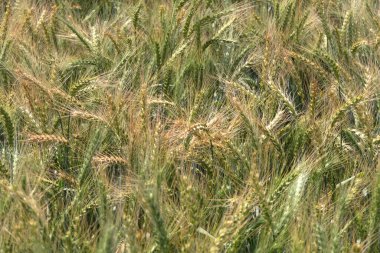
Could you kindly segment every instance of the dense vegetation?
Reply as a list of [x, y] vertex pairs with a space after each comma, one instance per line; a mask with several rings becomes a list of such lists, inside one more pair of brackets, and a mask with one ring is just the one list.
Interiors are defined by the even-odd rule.
[[155, 0], [148, 1], [91, 0], [1, 0], [0, 10], [0, 252], [314, 252], [380, 252], [380, 3], [376, 0]]

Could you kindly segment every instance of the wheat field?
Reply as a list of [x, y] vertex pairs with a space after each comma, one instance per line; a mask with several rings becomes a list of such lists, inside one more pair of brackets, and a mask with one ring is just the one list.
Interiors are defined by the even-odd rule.
[[0, 252], [113, 252], [117, 253], [160, 252], [262, 253], [323, 252], [380, 252], [380, 2], [375, 0], [59, 0], [0, 0]]

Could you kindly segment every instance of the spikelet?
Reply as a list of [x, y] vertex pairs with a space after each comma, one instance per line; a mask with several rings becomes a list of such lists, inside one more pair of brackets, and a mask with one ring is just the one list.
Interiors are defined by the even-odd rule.
[[14, 144], [14, 127], [10, 116], [6, 110], [2, 107], [0, 105], [0, 120], [3, 119], [5, 128], [6, 130], [8, 141], [8, 143], [12, 148]]
[[12, 9], [11, 1], [8, 1], [8, 3], [6, 6], [6, 11], [3, 18], [0, 29], [0, 46], [3, 44], [6, 38], [11, 15]]
[[243, 58], [247, 55], [247, 52], [251, 49], [248, 45], [246, 48], [242, 50], [238, 57], [235, 58], [233, 65], [232, 63], [231, 72], [232, 70], [231, 80], [235, 80], [235, 78], [241, 71], [244, 67], [249, 67], [249, 64], [253, 56], [251, 57], [242, 64], [241, 62]]
[[159, 160], [159, 156], [160, 142], [160, 133], [162, 129], [161, 128], [161, 124], [162, 123], [158, 122], [155, 127], [155, 129], [153, 137], [153, 143], [150, 156], [150, 161], [157, 161], [158, 158]]
[[[218, 233], [213, 241], [212, 248], [211, 246], [210, 251], [211, 253], [215, 253], [224, 252], [223, 249], [226, 245], [225, 244], [228, 239], [232, 237], [232, 236], [235, 232], [237, 230], [235, 226], [239, 226], [238, 222], [242, 222], [240, 220], [242, 216], [241, 215], [239, 216], [231, 215], [223, 222], [223, 226], [219, 229]], [[238, 215], [242, 213], [242, 211], [241, 213], [238, 207], [236, 212]]]
[[38, 20], [37, 21], [37, 25], [36, 23], [35, 29], [38, 31], [41, 26], [42, 26], [45, 21], [46, 15], [46, 10], [43, 10]]
[[232, 106], [237, 109], [239, 113], [242, 118], [242, 119], [247, 125], [248, 126], [251, 133], [255, 134], [255, 129], [252, 124], [250, 118], [246, 114], [242, 108], [241, 105], [234, 96], [230, 96], [230, 97], [229, 101]]
[[135, 29], [136, 31], [139, 24], [140, 14], [142, 8], [142, 4], [139, 4], [136, 10], [133, 15], [133, 19], [132, 22]]
[[324, 252], [327, 247], [326, 246], [325, 238], [324, 234], [324, 230], [322, 228], [319, 224], [316, 224], [315, 229], [315, 234], [316, 240], [315, 245], [316, 243], [317, 252], [320, 253]]
[[27, 32], [30, 33], [30, 34], [33, 38], [35, 33], [32, 23], [32, 10], [27, 10], [29, 11], [24, 11], [25, 19], [25, 20], [22, 26], [22, 30]]
[[77, 82], [73, 84], [70, 85], [70, 87], [69, 91], [70, 95], [74, 96], [79, 92], [84, 89], [90, 86], [93, 78], [84, 78], [82, 79], [81, 79]]
[[289, 4], [286, 8], [284, 19], [281, 25], [281, 30], [284, 31], [287, 27], [289, 23], [290, 15], [291, 17], [292, 8], [292, 4], [293, 3]]
[[327, 75], [326, 71], [317, 64], [314, 62], [310, 60], [302, 55], [295, 52], [288, 52], [290, 55], [303, 63], [310, 67], [312, 70], [317, 72], [318, 76], [320, 76], [324, 79], [327, 79]]
[[313, 123], [314, 123], [315, 115], [316, 106], [317, 96], [317, 86], [315, 82], [312, 82], [310, 86], [310, 97], [309, 114], [309, 120]]
[[226, 145], [224, 146], [227, 148], [223, 148], [226, 152], [227, 150], [231, 151], [228, 153], [232, 153], [237, 159], [239, 159], [246, 168], [250, 168], [250, 163], [247, 156], [244, 154], [243, 150], [235, 145], [232, 141], [227, 139], [228, 140], [223, 140], [222, 143]]
[[255, 99], [257, 98], [256, 94], [245, 84], [242, 82], [237, 83], [239, 82], [228, 81], [224, 81], [227, 85], [234, 89], [238, 90], [238, 91]]
[[55, 4], [52, 8], [51, 13], [51, 17], [48, 26], [48, 30], [54, 46], [57, 51], [58, 51], [58, 38], [57, 40], [58, 21], [57, 16], [58, 8]]
[[115, 49], [119, 55], [121, 52], [120, 48], [117, 42], [115, 37], [110, 33], [106, 32], [105, 35], [105, 36], [109, 38], [109, 39], [112, 43], [115, 48]]
[[374, 139], [373, 137], [372, 143], [375, 145], [379, 145], [380, 143], [380, 135], [376, 136]]
[[119, 156], [104, 154], [100, 154], [93, 157], [93, 162], [97, 163], [98, 164], [127, 164], [127, 161], [123, 158]]
[[99, 34], [95, 26], [91, 28], [91, 33], [92, 37], [91, 46], [93, 51], [96, 56], [99, 55], [100, 55], [100, 39]]
[[296, 39], [298, 42], [302, 29], [303, 29], [310, 14], [310, 11], [306, 11], [304, 15], [302, 17], [298, 25], [297, 24], [296, 33]]
[[182, 33], [183, 33], [183, 37], [186, 39], [188, 39], [190, 25], [191, 23], [191, 21], [194, 15], [196, 10], [197, 10], [198, 5], [196, 4], [194, 4], [191, 9], [185, 21], [185, 22]]
[[74, 98], [61, 89], [57, 88], [52, 88], [50, 89], [49, 90], [50, 94], [59, 96], [60, 97], [66, 100], [67, 101], [73, 101]]
[[[17, 71], [20, 76], [23, 77], [28, 81], [32, 83], [38, 87], [43, 93], [47, 95], [47, 97], [51, 100], [53, 99], [52, 92], [49, 88], [45, 87], [45, 85], [43, 84], [38, 80], [34, 77], [30, 75], [27, 73], [21, 71]], [[25, 82], [21, 83], [26, 86], [28, 86], [31, 84], [26, 82]]]
[[197, 95], [194, 102], [194, 106], [192, 108], [190, 113], [189, 120], [188, 120], [190, 124], [192, 124], [197, 116], [201, 107], [201, 103], [202, 103], [205, 96], [207, 94], [206, 89], [202, 89]]
[[344, 55], [345, 51], [343, 50], [343, 46], [341, 42], [341, 34], [338, 30], [334, 30], [333, 32], [333, 36], [334, 34], [337, 50], [337, 51], [339, 54], [340, 55]]
[[82, 208], [81, 209], [79, 213], [76, 217], [73, 218], [74, 221], [76, 221], [76, 223], [91, 209], [97, 208], [99, 205], [100, 204], [96, 201], [93, 202], [88, 204]]
[[170, 242], [169, 237], [167, 230], [165, 226], [166, 225], [163, 219], [159, 206], [152, 193], [147, 197], [148, 211], [148, 212], [154, 226], [154, 228], [157, 244], [158, 244], [159, 252], [176, 252], [176, 251]]
[[[371, 192], [371, 197], [372, 199], [371, 204], [369, 207], [370, 212], [369, 215], [369, 223], [368, 221], [369, 227], [368, 231], [369, 233], [369, 237], [373, 237], [375, 238], [375, 234], [378, 234], [380, 221], [380, 175], [379, 166], [377, 166], [376, 170], [377, 170], [375, 175], [375, 180], [372, 191]], [[369, 250], [369, 252], [376, 252], [379, 246], [379, 241], [375, 239], [373, 239], [374, 241], [372, 242], [374, 242]]]
[[170, 88], [172, 85], [173, 79], [174, 73], [175, 75], [173, 68], [169, 66], [165, 69], [163, 75], [164, 73], [164, 78], [162, 86], [163, 86], [165, 94], [170, 92]]
[[141, 122], [141, 130], [145, 131], [146, 129], [147, 131], [148, 121], [148, 115], [149, 111], [148, 104], [148, 88], [146, 83], [143, 83], [141, 87], [140, 94], [140, 99], [139, 103], [140, 105], [140, 109], [139, 114]]
[[71, 116], [75, 118], [79, 118], [89, 120], [97, 121], [102, 122], [107, 122], [104, 119], [96, 115], [85, 111], [75, 110], [71, 110]]
[[270, 49], [269, 40], [267, 37], [265, 40], [265, 48], [261, 69], [262, 67], [262, 72], [261, 76], [262, 76], [260, 84], [260, 88], [263, 88], [264, 86], [264, 82], [266, 82], [270, 73], [270, 63], [269, 65], [270, 59]]
[[273, 206], [275, 202], [281, 195], [289, 186], [297, 176], [298, 176], [299, 172], [294, 172], [296, 173], [293, 173], [283, 180], [281, 182], [277, 188], [275, 190], [270, 196], [268, 200], [268, 204], [272, 206]]
[[99, 147], [103, 140], [103, 129], [97, 129], [96, 131], [90, 139], [87, 145], [87, 149], [85, 154], [84, 155], [81, 167], [79, 173], [78, 178], [78, 182], [80, 186], [81, 186], [85, 183], [88, 176], [92, 174], [90, 168], [93, 156]]
[[200, 124], [195, 124], [195, 125], [189, 128], [188, 133], [191, 134], [198, 133], [196, 132], [203, 131], [208, 132], [209, 130], [207, 126], [208, 125]]
[[278, 110], [275, 116], [265, 127], [268, 131], [272, 131], [276, 129], [279, 124], [283, 121], [286, 116], [286, 113], [282, 110]]
[[351, 249], [353, 253], [360, 253], [364, 252], [364, 243], [360, 242], [360, 240], [358, 240], [354, 243], [353, 244]]
[[127, 62], [130, 58], [131, 57], [131, 53], [128, 49], [128, 51], [126, 51], [124, 55], [120, 61], [116, 66], [113, 71], [115, 73], [121, 69], [123, 67], [124, 67]]
[[200, 22], [196, 22], [193, 26], [193, 30], [195, 33], [195, 38], [196, 48], [199, 50], [201, 47], [201, 27]]
[[0, 53], [0, 62], [4, 61], [6, 56], [9, 51], [10, 45], [11, 47], [12, 41], [10, 40], [5, 40], [3, 46], [3, 47]]
[[366, 10], [368, 13], [371, 19], [371, 20], [375, 26], [379, 29], [380, 29], [380, 21], [378, 19], [378, 15], [373, 12], [373, 8], [370, 6], [370, 2], [368, 1], [366, 1], [365, 7], [366, 5]]
[[172, 40], [171, 34], [169, 30], [168, 30], [164, 32], [164, 40], [162, 48], [162, 52], [161, 54], [162, 58], [167, 58], [171, 43], [171, 38]]
[[[218, 12], [217, 13], [205, 16], [199, 20], [196, 25], [200, 27], [204, 26], [211, 23], [220, 18], [228, 15], [234, 12], [235, 10], [231, 8], [232, 9], [226, 9], [222, 11]], [[237, 8], [236, 10], [238, 10]]]
[[315, 55], [320, 57], [328, 66], [332, 71], [337, 79], [339, 79], [340, 75], [350, 82], [351, 78], [349, 75], [342, 66], [341, 66], [328, 54], [322, 51], [318, 50], [317, 50], [315, 54]]
[[43, 21], [42, 26], [41, 24], [43, 32], [43, 37], [45, 41], [45, 43], [49, 44], [50, 46], [51, 44], [51, 43], [50, 30], [48, 29], [48, 25], [47, 21]]
[[292, 101], [288, 98], [286, 94], [275, 85], [274, 84], [272, 81], [273, 80], [269, 80], [267, 88], [268, 86], [272, 92], [273, 91], [277, 98], [283, 102], [285, 106], [293, 115], [293, 116], [297, 116], [297, 113]]
[[188, 150], [191, 140], [193, 136], [198, 134], [202, 131], [206, 132], [207, 134], [209, 131], [209, 130], [207, 126], [203, 124], [196, 124], [194, 125], [188, 129], [187, 135], [185, 139], [184, 140], [184, 146], [186, 150]]
[[281, 153], [279, 154], [284, 154], [284, 150], [281, 144], [276, 136], [269, 131], [265, 126], [259, 123], [258, 122], [257, 126], [263, 133], [264, 134], [262, 138], [264, 140], [265, 138], [269, 138], [269, 139], [277, 150]]
[[181, 0], [176, 4], [175, 11], [176, 13], [180, 12], [178, 11], [190, 0]]
[[211, 45], [214, 41], [216, 41], [219, 37], [228, 27], [232, 25], [235, 20], [235, 18], [232, 18], [221, 27], [215, 34], [212, 38], [203, 44], [202, 48], [203, 50], [207, 49], [207, 47]]
[[[236, 203], [236, 207], [232, 211], [225, 219], [222, 224], [222, 227], [219, 229], [210, 251], [214, 253], [221, 252], [237, 252], [240, 244], [244, 236], [244, 233], [249, 232], [244, 229], [244, 225], [251, 220], [257, 218], [252, 213], [252, 209], [254, 208], [254, 204], [258, 201], [255, 212], [257, 215], [261, 215], [259, 212], [263, 213], [264, 218], [270, 227], [273, 227], [272, 220], [272, 215], [268, 207], [266, 199], [264, 197], [264, 192], [260, 183], [258, 174], [256, 170], [252, 168], [250, 171], [247, 182], [247, 189], [246, 193], [242, 194], [240, 200]], [[231, 142], [231, 148], [235, 149], [234, 145]], [[238, 152], [240, 151], [234, 150]]]
[[341, 42], [340, 42], [342, 45], [349, 44], [348, 42], [349, 40], [348, 28], [349, 28], [352, 16], [351, 12], [349, 11], [348, 11], [345, 16], [340, 32], [340, 36]]
[[73, 32], [82, 43], [85, 47], [91, 51], [92, 49], [90, 41], [83, 35], [69, 22], [63, 19], [60, 20]]
[[363, 39], [361, 40], [360, 40], [354, 43], [353, 44], [350, 49], [351, 54], [352, 53], [355, 53], [358, 49], [366, 46], [369, 46], [370, 43], [367, 41]]
[[278, 22], [280, 19], [280, 1], [277, 0], [273, 2], [273, 8], [274, 14], [273, 15], [276, 21]]
[[210, 8], [212, 4], [213, 0], [206, 0], [206, 8]]
[[364, 98], [362, 95], [360, 95], [348, 101], [341, 107], [337, 110], [332, 118], [331, 127], [333, 127], [343, 116], [350, 108], [356, 105], [361, 102]]
[[327, 18], [326, 13], [324, 13], [322, 6], [319, 6], [317, 9], [317, 13], [321, 21], [325, 36], [326, 36], [327, 40], [327, 42], [332, 42], [332, 36], [331, 31], [329, 25], [328, 19]]
[[166, 66], [171, 65], [174, 61], [180, 54], [184, 52], [184, 51], [190, 44], [192, 40], [193, 39], [188, 39], [179, 46], [175, 52], [174, 50], [174, 52], [171, 56], [167, 61], [165, 64]]
[[20, 106], [19, 109], [22, 114], [27, 117], [27, 122], [30, 122], [34, 128], [39, 129], [41, 129], [41, 127], [39, 123], [36, 119], [33, 113], [26, 107]]
[[57, 135], [43, 134], [29, 134], [27, 140], [28, 141], [30, 142], [43, 143], [47, 142], [60, 143], [68, 144], [68, 140], [62, 136]]
[[[297, 96], [300, 98], [302, 105], [305, 101], [305, 91], [303, 86], [303, 82], [300, 77], [299, 75], [294, 75], [291, 80], [295, 83], [296, 88], [296, 92]], [[286, 62], [288, 63], [289, 61], [290, 60], [286, 58]]]
[[158, 70], [161, 66], [162, 58], [161, 60], [160, 48], [159, 43], [155, 42], [154, 43], [155, 54], [156, 60], [156, 65]]
[[301, 172], [294, 181], [291, 188], [290, 188], [288, 197], [288, 201], [285, 202], [285, 207], [281, 217], [278, 223], [277, 223], [273, 233], [275, 238], [283, 231], [284, 231], [288, 224], [290, 220], [294, 215], [300, 203], [302, 194], [304, 190], [306, 183], [308, 179], [308, 173], [306, 172]]

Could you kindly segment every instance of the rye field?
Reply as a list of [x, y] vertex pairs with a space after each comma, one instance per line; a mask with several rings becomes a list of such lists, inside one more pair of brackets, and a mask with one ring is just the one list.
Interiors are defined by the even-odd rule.
[[58, 252], [151, 253], [229, 253], [380, 252], [380, 2], [376, 0], [52, 0], [0, 0], [0, 252], [54, 253]]

